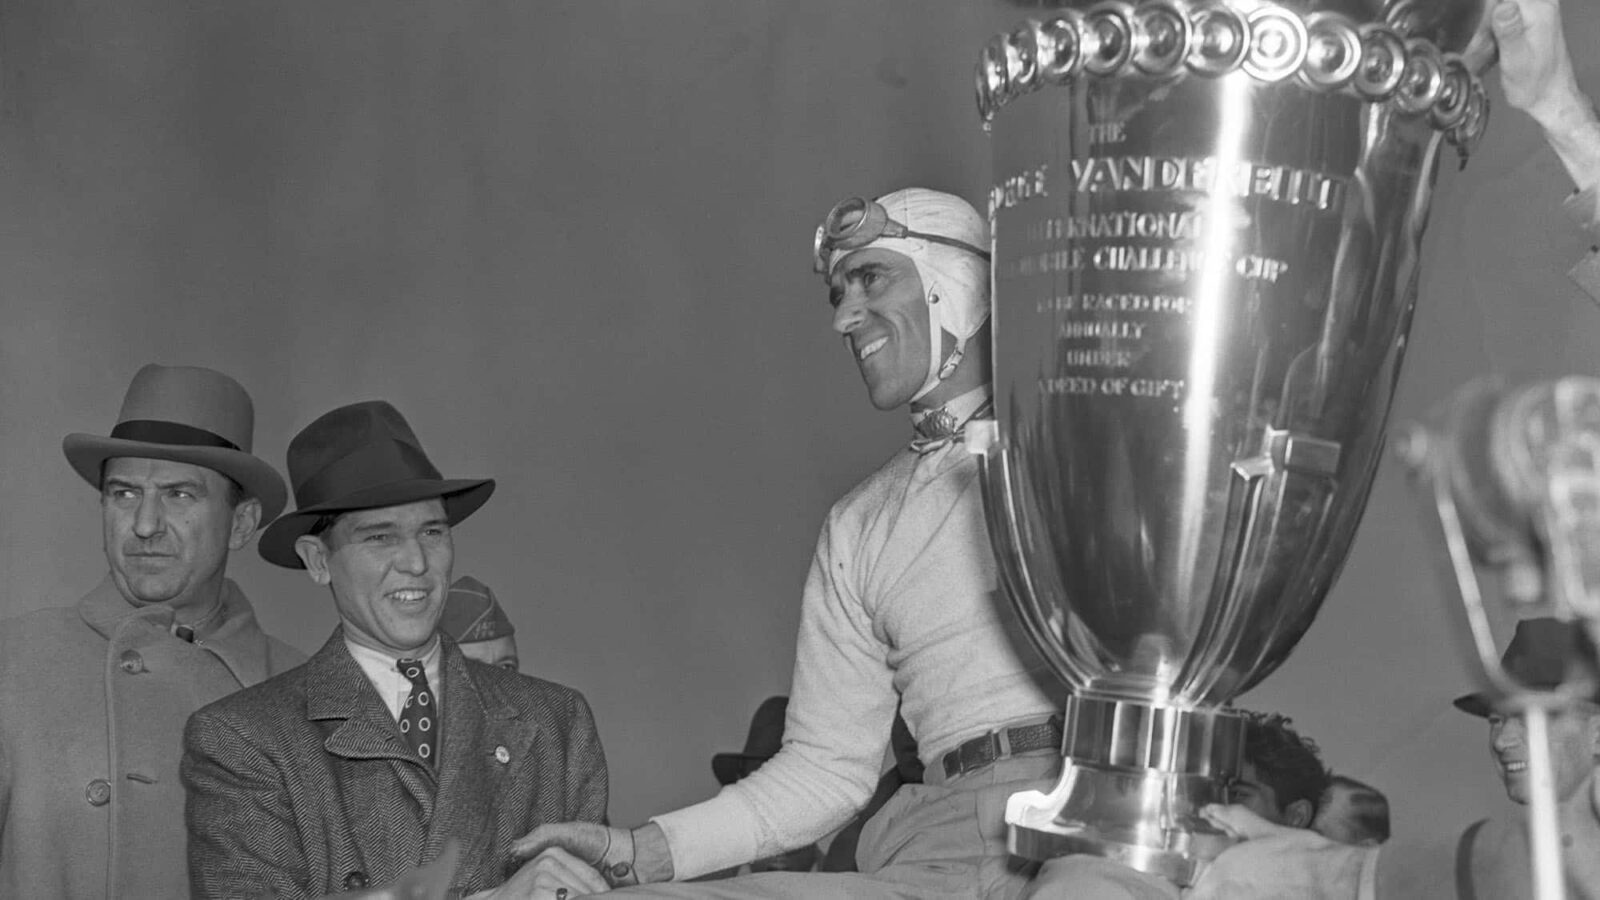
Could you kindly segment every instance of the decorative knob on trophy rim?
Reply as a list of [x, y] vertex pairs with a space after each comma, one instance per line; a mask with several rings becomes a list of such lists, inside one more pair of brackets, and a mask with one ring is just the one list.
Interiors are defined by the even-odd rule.
[[1364, 99], [1373, 102], [1382, 102], [1388, 99], [1399, 86], [1404, 77], [1406, 49], [1405, 41], [1391, 27], [1377, 23], [1366, 23], [1358, 28], [1363, 53], [1353, 84], [1356, 93]]
[[1440, 100], [1445, 80], [1445, 69], [1443, 60], [1437, 48], [1430, 42], [1416, 38], [1406, 40], [1406, 59], [1400, 82], [1392, 97], [1396, 107], [1408, 114], [1415, 115], [1429, 110]]
[[1035, 44], [1039, 75], [1046, 84], [1061, 85], [1076, 77], [1081, 69], [1083, 60], [1081, 14], [1074, 10], [1069, 10], [1048, 20], [1030, 20], [1029, 24]]
[[1308, 46], [1307, 25], [1298, 14], [1278, 6], [1264, 6], [1252, 11], [1247, 18], [1250, 35], [1249, 51], [1241, 64], [1243, 71], [1260, 81], [1269, 82], [1281, 81], [1299, 70], [1304, 63]]
[[1193, 49], [1188, 59], [1189, 67], [1199, 74], [1210, 76], [1220, 76], [1236, 69], [1243, 61], [1248, 50], [1249, 24], [1238, 11], [1219, 1], [1198, 4], [1191, 14], [1196, 36]]
[[1154, 77], [1166, 77], [1174, 74], [1182, 68], [1192, 49], [1193, 31], [1190, 20], [1173, 7], [1156, 4], [1146, 4], [1135, 11], [1137, 45], [1133, 58], [1133, 65], [1144, 74]]
[[1132, 60], [1136, 32], [1132, 4], [1110, 0], [1091, 7], [1082, 24], [1093, 40], [1084, 43], [1086, 54], [1083, 66], [1086, 73], [1095, 76], [1112, 76], [1123, 70]]
[[1307, 52], [1304, 64], [1298, 74], [1305, 86], [1318, 90], [1337, 91], [1350, 85], [1363, 60], [1363, 48], [1360, 34], [1348, 26], [1348, 22], [1336, 14], [1320, 11], [1312, 14], [1306, 18]]
[[1014, 99], [1048, 86], [1064, 86], [1086, 77], [1097, 79], [1125, 77], [1176, 78], [1188, 73], [1215, 79], [1238, 71], [1268, 85], [1293, 77], [1301, 87], [1319, 93], [1345, 93], [1371, 103], [1385, 103], [1404, 116], [1423, 116], [1465, 155], [1483, 134], [1488, 105], [1483, 86], [1459, 54], [1443, 52], [1429, 39], [1409, 34], [1420, 18], [1414, 11], [1399, 10], [1385, 22], [1355, 23], [1340, 13], [1323, 10], [1303, 14], [1279, 3], [1262, 3], [1242, 12], [1236, 0], [1104, 0], [1086, 9], [1060, 9], [1044, 19], [1029, 19], [1010, 32], [993, 38], [982, 52], [975, 77], [977, 106], [986, 130], [998, 110]]

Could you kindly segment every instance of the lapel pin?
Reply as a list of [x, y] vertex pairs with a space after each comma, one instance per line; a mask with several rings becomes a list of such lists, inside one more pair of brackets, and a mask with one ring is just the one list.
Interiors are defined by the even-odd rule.
[[494, 755], [497, 761], [503, 764], [510, 762], [510, 753], [504, 745], [495, 747]]

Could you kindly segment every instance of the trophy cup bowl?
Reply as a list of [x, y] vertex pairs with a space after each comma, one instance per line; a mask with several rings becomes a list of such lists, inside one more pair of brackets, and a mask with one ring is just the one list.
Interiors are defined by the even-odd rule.
[[1013, 794], [1007, 808], [1012, 853], [1038, 860], [1072, 852], [1099, 854], [1186, 885], [1231, 841], [1197, 814], [1203, 804], [1225, 800], [1239, 770], [1245, 720], [1225, 705], [1276, 669], [1311, 624], [1346, 555], [1372, 486], [1413, 309], [1420, 240], [1444, 143], [1465, 156], [1483, 131], [1488, 110], [1479, 75], [1492, 59], [1485, 0], [1168, 0], [1074, 2], [1028, 5], [1031, 18], [988, 42], [977, 67], [978, 108], [992, 134], [993, 348], [996, 419], [969, 427], [968, 447], [980, 456], [987, 522], [1003, 585], [1032, 639], [1073, 694], [1064, 711], [1063, 772], [1054, 790]]

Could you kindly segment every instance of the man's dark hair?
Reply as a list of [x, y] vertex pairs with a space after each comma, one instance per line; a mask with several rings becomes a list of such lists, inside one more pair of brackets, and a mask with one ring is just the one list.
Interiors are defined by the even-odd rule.
[[1343, 787], [1349, 790], [1350, 813], [1347, 820], [1352, 827], [1353, 836], [1357, 841], [1386, 842], [1390, 836], [1390, 811], [1386, 796], [1379, 790], [1358, 780], [1342, 775], [1334, 775], [1330, 780], [1329, 794], [1337, 787]]
[[1276, 714], [1245, 712], [1246, 723], [1244, 757], [1254, 768], [1261, 783], [1273, 790], [1279, 809], [1283, 810], [1297, 800], [1307, 800], [1314, 818], [1331, 780], [1331, 774], [1321, 761], [1317, 746], [1311, 739], [1301, 736], [1292, 728], [1290, 719]]

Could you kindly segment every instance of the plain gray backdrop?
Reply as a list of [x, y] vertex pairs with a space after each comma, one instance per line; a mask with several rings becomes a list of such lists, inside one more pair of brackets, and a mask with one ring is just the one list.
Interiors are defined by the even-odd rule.
[[[256, 397], [258, 453], [281, 468], [290, 435], [333, 405], [381, 396], [403, 410], [446, 475], [498, 477], [499, 493], [458, 531], [457, 574], [473, 573], [496, 589], [518, 629], [525, 670], [581, 688], [593, 704], [612, 767], [612, 819], [623, 824], [712, 794], [711, 754], [740, 748], [755, 705], [787, 687], [802, 582], [826, 507], [905, 442], [904, 414], [876, 414], [836, 337], [809, 256], [813, 226], [835, 199], [916, 183], [981, 197], [989, 164], [970, 89], [981, 43], [1021, 15], [981, 4], [921, 0], [414, 2], [230, 2], [13, 0], [0, 11], [0, 488], [1, 614], [74, 601], [103, 575], [96, 493], [74, 476], [59, 452], [64, 433], [109, 430], [129, 378], [146, 361], [214, 366], [236, 376]], [[1390, 793], [1399, 832], [1441, 829], [1504, 804], [1480, 725], [1447, 705], [1470, 683], [1449, 634], [1420, 511], [1393, 460], [1387, 461], [1342, 578], [1294, 658], [1242, 703], [1286, 713], [1323, 745], [1329, 763]], [[1586, 248], [1558, 208], [1571, 185], [1529, 121], [1499, 101], [1487, 137], [1464, 173], [1446, 164], [1426, 243], [1419, 310], [1394, 416], [1406, 420], [1476, 373], [1594, 373], [1600, 313], [1563, 275]], [[312, 651], [335, 624], [330, 599], [301, 574], [267, 566], [251, 548], [230, 566], [270, 631]], [[1567, 3], [1574, 48], [1600, 41], [1600, 8]], [[1600, 69], [1587, 55], [1585, 86], [1600, 91]]]

